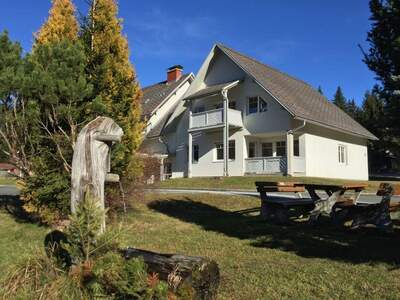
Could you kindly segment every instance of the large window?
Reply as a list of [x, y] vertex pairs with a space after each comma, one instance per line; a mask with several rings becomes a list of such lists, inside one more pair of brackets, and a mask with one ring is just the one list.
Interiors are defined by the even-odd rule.
[[262, 98], [258, 96], [254, 97], [249, 97], [248, 100], [248, 114], [251, 114], [259, 112], [266, 112], [268, 109], [268, 105], [266, 101]]
[[299, 141], [300, 140], [294, 140], [294, 156], [298, 157], [300, 156]]
[[193, 163], [197, 163], [199, 159], [199, 145], [193, 145], [192, 156], [193, 154]]
[[229, 159], [234, 160], [235, 158], [235, 141], [233, 140], [231, 141], [229, 141]]
[[286, 143], [285, 141], [281, 141], [276, 143], [276, 155], [279, 156], [286, 156]]
[[338, 145], [338, 155], [339, 163], [342, 164], [346, 164], [347, 162], [347, 147], [343, 145]]
[[[216, 159], [219, 160], [223, 160], [224, 158], [224, 154], [223, 143], [217, 143], [215, 144], [216, 148]], [[229, 159], [234, 160], [235, 158], [235, 141], [233, 140], [231, 141], [229, 141]]]
[[273, 152], [272, 143], [268, 142], [269, 143], [262, 143], [262, 156], [264, 157], [268, 157], [273, 156]]
[[248, 152], [248, 156], [249, 158], [253, 158], [256, 157], [256, 144], [253, 142], [249, 142]]

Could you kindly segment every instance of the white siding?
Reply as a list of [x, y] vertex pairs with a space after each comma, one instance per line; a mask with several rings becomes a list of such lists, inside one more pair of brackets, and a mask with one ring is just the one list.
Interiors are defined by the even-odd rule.
[[[345, 136], [344, 134], [331, 132], [328, 137], [324, 129], [317, 130], [313, 128], [310, 133], [305, 134], [306, 168], [306, 176], [314, 177], [335, 178], [357, 180], [368, 180], [368, 156], [367, 152], [366, 139], [356, 138], [358, 137]], [[343, 164], [339, 162], [338, 151], [338, 145], [344, 145], [347, 150], [347, 162]], [[315, 131], [319, 131], [326, 134], [324, 136]]]

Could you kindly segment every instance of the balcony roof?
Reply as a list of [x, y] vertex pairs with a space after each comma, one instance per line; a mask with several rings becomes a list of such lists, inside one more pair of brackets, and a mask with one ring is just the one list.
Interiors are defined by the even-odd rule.
[[196, 92], [189, 96], [185, 97], [185, 100], [192, 100], [220, 94], [222, 90], [227, 89], [229, 89], [239, 84], [241, 80], [237, 80], [233, 81], [220, 84], [214, 85], [209, 86]]

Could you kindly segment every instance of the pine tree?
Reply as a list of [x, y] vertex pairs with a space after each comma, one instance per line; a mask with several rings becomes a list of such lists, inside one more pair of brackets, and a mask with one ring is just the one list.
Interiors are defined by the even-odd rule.
[[78, 32], [79, 28], [78, 23], [75, 16], [75, 8], [71, 1], [72, 0], [52, 0], [52, 7], [49, 12], [49, 16], [47, 20], [37, 34], [35, 40], [36, 44], [42, 44], [54, 42], [59, 42], [65, 39], [72, 41], [78, 40]]
[[323, 91], [321, 86], [318, 86], [318, 92], [322, 95], [324, 95]]
[[342, 90], [340, 86], [339, 85], [335, 93], [334, 98], [332, 101], [335, 105], [344, 111], [347, 111], [347, 101], [343, 94]]
[[124, 135], [122, 143], [117, 146], [113, 153], [114, 157], [113, 164], [114, 169], [128, 178], [133, 174], [135, 165], [133, 155], [140, 145], [143, 126], [140, 120], [140, 103], [141, 93], [139, 85], [137, 81], [135, 71], [129, 59], [129, 52], [127, 39], [122, 33], [122, 26], [121, 21], [118, 17], [118, 8], [115, 0], [93, 0], [88, 17], [84, 25], [82, 37], [85, 45], [89, 61], [88, 68], [88, 73], [94, 88], [93, 98], [98, 108], [103, 108], [97, 112], [110, 116], [121, 126], [124, 131]]
[[345, 111], [354, 119], [359, 122], [361, 118], [361, 112], [360, 107], [356, 104], [355, 99], [351, 99], [351, 100], [347, 102], [346, 106], [346, 110]]
[[387, 142], [387, 150], [399, 157], [400, 157], [400, 124], [398, 117], [400, 110], [400, 0], [370, 0], [370, 4], [372, 27], [368, 34], [367, 40], [370, 44], [370, 48], [364, 55], [364, 61], [367, 65], [376, 75], [381, 84], [378, 93], [380, 101], [383, 101], [383, 109], [384, 117], [375, 121], [379, 122], [379, 126], [387, 128], [384, 137]]

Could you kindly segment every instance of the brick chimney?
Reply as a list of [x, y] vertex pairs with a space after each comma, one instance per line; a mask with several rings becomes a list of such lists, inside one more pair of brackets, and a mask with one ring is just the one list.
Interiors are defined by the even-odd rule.
[[182, 75], [183, 67], [180, 65], [175, 65], [167, 69], [167, 82], [174, 82], [180, 79]]

